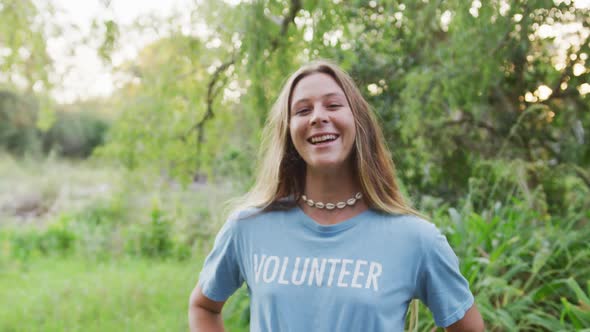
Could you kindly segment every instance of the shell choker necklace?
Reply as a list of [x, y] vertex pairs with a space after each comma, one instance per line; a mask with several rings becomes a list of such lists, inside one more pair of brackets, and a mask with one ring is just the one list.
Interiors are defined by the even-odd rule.
[[309, 200], [305, 194], [301, 196], [302, 200], [311, 207], [315, 207], [321, 209], [332, 210], [336, 208], [341, 209], [345, 208], [347, 206], [353, 206], [357, 201], [361, 199], [363, 195], [361, 192], [357, 192], [354, 196], [345, 201], [334, 203], [330, 203], [316, 202], [310, 199]]

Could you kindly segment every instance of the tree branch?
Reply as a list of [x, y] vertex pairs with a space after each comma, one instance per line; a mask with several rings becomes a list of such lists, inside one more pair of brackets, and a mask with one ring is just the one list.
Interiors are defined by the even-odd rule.
[[474, 119], [472, 115], [468, 113], [463, 113], [460, 119], [446, 121], [442, 123], [442, 127], [446, 127], [464, 124], [470, 124], [475, 126], [481, 128], [485, 129], [492, 134], [495, 135], [497, 134], [497, 130], [491, 125], [483, 121], [479, 121]]
[[281, 38], [286, 36], [290, 24], [293, 23], [298, 11], [302, 9], [302, 5], [301, 0], [291, 0], [291, 5], [288, 13], [283, 19], [281, 23], [281, 30], [279, 35], [272, 40], [271, 45], [271, 52], [278, 48]]
[[[560, 85], [567, 82], [567, 78], [574, 76], [573, 73], [573, 68], [577, 61], [572, 60], [570, 56], [572, 55], [576, 55], [576, 59], [579, 59], [581, 54], [583, 50], [581, 46], [577, 52], [568, 52], [566, 59], [566, 65], [561, 74], [559, 78], [552, 88], [553, 93], [550, 95], [548, 100], [566, 97], [578, 94], [576, 89], [562, 90]], [[581, 45], [590, 43], [590, 36], [588, 36]]]
[[197, 131], [197, 146], [199, 151], [201, 151], [199, 147], [202, 143], [204, 135], [204, 126], [207, 121], [214, 117], [213, 104], [215, 98], [218, 94], [222, 88], [222, 87], [217, 84], [220, 79], [221, 74], [235, 62], [235, 56], [232, 56], [232, 58], [219, 66], [214, 72], [211, 77], [211, 79], [208, 84], [206, 104], [206, 111], [202, 118], [196, 123], [187, 130], [187, 132], [180, 138], [185, 142], [192, 131]]

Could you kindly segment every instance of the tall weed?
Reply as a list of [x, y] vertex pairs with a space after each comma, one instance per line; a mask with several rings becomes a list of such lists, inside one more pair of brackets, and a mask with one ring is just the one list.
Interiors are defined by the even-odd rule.
[[[580, 214], [575, 214], [568, 217], [553, 217], [545, 213], [530, 209], [530, 202], [513, 198], [509, 206], [503, 206], [499, 203], [489, 210], [479, 213], [468, 210], [463, 214], [452, 208], [445, 214], [441, 210], [435, 219], [446, 234], [450, 243], [460, 258], [462, 271], [468, 280], [475, 295], [478, 306], [487, 323], [488, 331], [572, 331], [581, 326], [573, 315], [573, 307], [565, 305], [573, 295], [562, 282], [554, 282], [566, 279], [581, 281], [590, 280], [590, 252], [587, 245], [587, 240], [590, 236], [590, 229], [580, 226]], [[432, 320], [421, 320], [419, 331], [433, 328]]]
[[564, 307], [561, 317], [563, 321], [566, 317], [577, 330], [590, 327], [590, 280], [587, 281], [587, 288], [586, 293], [573, 278], [568, 278], [564, 282], [575, 295], [576, 300], [572, 303], [566, 298], [562, 298], [562, 302]]

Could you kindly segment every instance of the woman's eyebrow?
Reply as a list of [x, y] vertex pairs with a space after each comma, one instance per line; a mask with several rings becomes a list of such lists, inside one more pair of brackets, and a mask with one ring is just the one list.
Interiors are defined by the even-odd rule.
[[[319, 97], [322, 99], [335, 96], [340, 97], [344, 97], [342, 93], [338, 92], [333, 92], [325, 94]], [[303, 98], [296, 101], [292, 104], [292, 108], [293, 108], [300, 103], [307, 102], [311, 101], [310, 100], [310, 98]]]

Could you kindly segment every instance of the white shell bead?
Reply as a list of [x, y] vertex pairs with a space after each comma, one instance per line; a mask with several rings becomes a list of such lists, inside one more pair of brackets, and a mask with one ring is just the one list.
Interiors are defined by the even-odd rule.
[[353, 197], [345, 201], [335, 203], [331, 203], [315, 202], [310, 199], [308, 199], [306, 195], [301, 195], [301, 199], [307, 204], [311, 207], [315, 207], [321, 209], [325, 208], [328, 210], [334, 210], [335, 208], [342, 209], [348, 206], [353, 206], [363, 196], [361, 192], [357, 192]]

